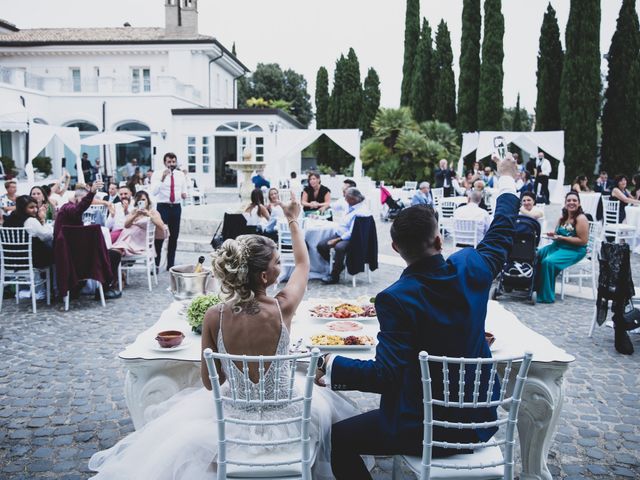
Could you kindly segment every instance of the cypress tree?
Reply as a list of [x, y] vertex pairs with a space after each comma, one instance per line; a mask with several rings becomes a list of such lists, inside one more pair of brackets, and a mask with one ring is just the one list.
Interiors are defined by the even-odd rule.
[[336, 62], [336, 66], [334, 72], [333, 86], [330, 97], [328, 112], [328, 121], [327, 128], [340, 128], [341, 122], [341, 115], [344, 87], [344, 74], [346, 59], [342, 54]]
[[503, 113], [503, 63], [504, 53], [503, 49], [504, 19], [501, 10], [501, 0], [485, 0], [484, 7], [484, 35], [482, 45], [482, 61], [481, 65], [478, 107], [478, 130], [500, 130]]
[[564, 54], [560, 40], [560, 33], [554, 8], [549, 4], [543, 19], [540, 36], [537, 66], [537, 97], [535, 110], [536, 114], [536, 131], [552, 131], [561, 129], [560, 110], [560, 101], [561, 79], [563, 67]]
[[638, 93], [637, 72], [632, 69], [637, 68], [640, 46], [640, 29], [634, 0], [624, 0], [619, 15], [616, 28], [607, 57], [609, 69], [607, 78], [608, 84], [602, 118], [602, 144], [601, 155], [603, 168], [615, 175], [621, 173], [634, 173], [639, 165], [638, 159], [640, 154], [640, 137], [638, 133], [638, 107], [637, 100], [633, 98]]
[[413, 79], [414, 65], [417, 51], [417, 47], [420, 37], [420, 5], [419, 0], [407, 0], [406, 8], [405, 25], [404, 53], [403, 74], [401, 89], [401, 106], [405, 106], [409, 105], [411, 95], [411, 91]]
[[512, 131], [523, 131], [522, 113], [520, 107], [520, 95], [518, 92], [516, 105], [514, 113], [512, 125], [511, 127]]
[[601, 12], [600, 0], [571, 0], [570, 11], [566, 29], [566, 53], [562, 76], [560, 102], [561, 124], [565, 132], [565, 155], [566, 177], [570, 178], [593, 171], [597, 150], [597, 126], [600, 104], [600, 50], [599, 39]]
[[344, 87], [343, 108], [341, 117], [340, 128], [358, 128], [362, 106], [362, 86], [360, 76], [360, 70], [359, 61], [353, 48], [350, 48], [346, 59], [346, 64], [344, 80]]
[[480, 0], [464, 0], [462, 16], [462, 28], [459, 85], [458, 90], [458, 113], [457, 124], [459, 132], [472, 132], [478, 130], [478, 112], [480, 65], [481, 11]]
[[379, 109], [381, 95], [379, 85], [380, 83], [378, 74], [374, 68], [369, 68], [367, 75], [364, 81], [363, 98], [362, 112], [360, 119], [360, 128], [363, 133], [363, 138], [370, 138], [373, 134], [372, 123]]
[[453, 56], [451, 45], [450, 34], [446, 23], [443, 19], [438, 26], [436, 37], [436, 49], [435, 60], [438, 71], [437, 82], [435, 88], [435, 119], [445, 122], [454, 127], [456, 122], [455, 83], [455, 79], [452, 66], [453, 64]]
[[[320, 67], [317, 73], [316, 80], [315, 102], [316, 108], [316, 129], [323, 129], [328, 128], [329, 93], [328, 74], [326, 67]], [[318, 139], [317, 160], [319, 164], [326, 164], [328, 157], [328, 145], [327, 140], [324, 136]]]
[[432, 37], [432, 33], [428, 21], [424, 17], [420, 39], [418, 45], [411, 92], [411, 96], [409, 104], [412, 110], [414, 118], [417, 122], [429, 120], [433, 119], [433, 105], [434, 87], [432, 71], [432, 58], [433, 54]]

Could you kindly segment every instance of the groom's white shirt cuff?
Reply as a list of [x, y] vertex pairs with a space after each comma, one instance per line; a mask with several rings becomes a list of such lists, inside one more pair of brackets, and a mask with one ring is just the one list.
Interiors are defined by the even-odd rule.
[[514, 179], [510, 176], [503, 176], [499, 178], [497, 190], [498, 190], [498, 196], [499, 196], [505, 193], [510, 193], [517, 196], [516, 183]]
[[325, 369], [324, 381], [327, 388], [331, 389], [331, 374], [332, 364], [335, 357], [335, 355], [329, 355], [328, 361], [327, 361]]

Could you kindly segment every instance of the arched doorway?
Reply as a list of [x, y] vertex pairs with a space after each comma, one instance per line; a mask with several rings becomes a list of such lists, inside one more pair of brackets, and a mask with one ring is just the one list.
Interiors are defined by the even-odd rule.
[[[258, 125], [250, 122], [234, 121], [219, 126], [216, 130], [214, 139], [215, 145], [215, 187], [237, 187], [237, 173], [225, 164], [229, 161], [242, 161], [242, 152], [245, 147], [250, 147], [253, 151], [256, 161], [264, 161], [264, 130]], [[188, 162], [191, 163], [191, 145], [189, 145], [188, 152]], [[196, 156], [192, 160], [196, 162]]]
[[128, 162], [135, 158], [142, 173], [144, 173], [151, 168], [152, 164], [151, 135], [150, 129], [146, 124], [136, 121], [128, 121], [117, 126], [116, 130], [125, 132], [132, 135], [142, 137], [142, 140], [126, 144], [119, 144], [115, 146], [116, 156], [116, 170], [115, 175], [121, 179], [128, 175], [125, 167]]
[[[82, 139], [96, 134], [99, 130], [97, 126], [87, 121], [79, 120], [65, 124], [66, 127], [77, 127], [79, 130], [81, 140]], [[67, 169], [72, 178], [77, 179], [77, 174], [76, 167], [77, 159], [75, 154], [65, 146], [64, 149], [64, 154], [62, 167]], [[93, 166], [95, 166], [95, 160], [100, 158], [100, 146], [93, 146], [81, 145], [81, 153], [87, 153], [90, 161]], [[85, 179], [85, 181], [89, 181], [92, 179]]]

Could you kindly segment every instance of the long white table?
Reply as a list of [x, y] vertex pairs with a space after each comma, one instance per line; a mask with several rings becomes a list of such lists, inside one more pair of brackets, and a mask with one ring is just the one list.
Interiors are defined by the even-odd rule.
[[[564, 373], [575, 358], [562, 349], [555, 346], [550, 340], [527, 327], [497, 302], [489, 301], [486, 330], [494, 334], [497, 340], [492, 347], [493, 356], [521, 356], [525, 350], [534, 353], [519, 413], [518, 428], [521, 447], [522, 467], [521, 479], [526, 480], [538, 479], [551, 480], [551, 475], [545, 463], [562, 407]], [[143, 427], [145, 409], [169, 398], [182, 389], [201, 385], [200, 374], [201, 349], [199, 336], [192, 333], [185, 319], [179, 314], [182, 304], [174, 301], [162, 314], [158, 322], [138, 336], [136, 341], [118, 355], [126, 367], [125, 397], [135, 428]], [[302, 302], [292, 325], [291, 337], [292, 341], [318, 332], [324, 322], [311, 318], [308, 312], [309, 302]], [[176, 351], [156, 351], [155, 336], [159, 331], [174, 329], [184, 331], [189, 347]], [[352, 351], [348, 356], [364, 359], [374, 359], [375, 349]], [[364, 322], [365, 328], [362, 334], [376, 335], [379, 330], [377, 321]]]

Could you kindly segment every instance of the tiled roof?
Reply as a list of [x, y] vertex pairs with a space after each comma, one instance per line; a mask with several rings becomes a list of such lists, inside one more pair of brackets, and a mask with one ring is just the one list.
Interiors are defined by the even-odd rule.
[[214, 41], [213, 37], [198, 34], [188, 35], [166, 34], [165, 28], [139, 27], [120, 27], [116, 28], [41, 28], [20, 30], [16, 32], [0, 34], [0, 45], [7, 44], [17, 45], [68, 44], [117, 43], [168, 43], [175, 42], [182, 43], [191, 41], [198, 42]]

